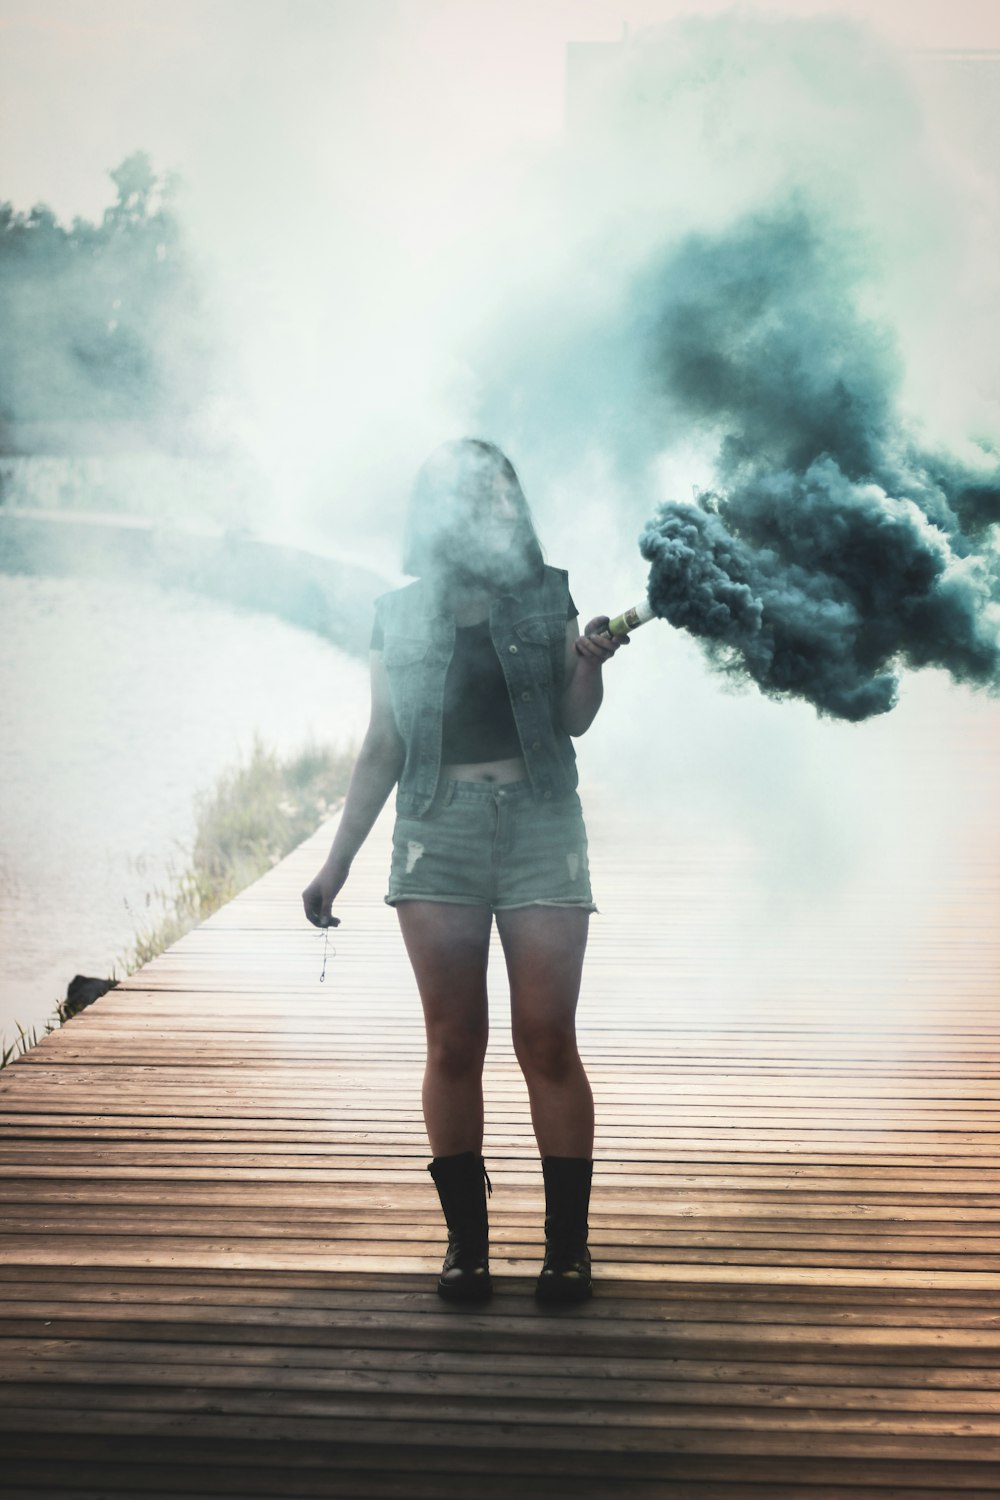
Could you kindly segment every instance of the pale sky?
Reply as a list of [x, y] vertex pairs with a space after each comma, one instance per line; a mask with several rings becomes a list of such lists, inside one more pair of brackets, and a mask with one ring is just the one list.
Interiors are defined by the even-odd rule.
[[[1000, 5], [994, 0], [790, 0], [780, 3], [665, 0], [501, 0], [289, 0], [172, 0], [0, 0], [0, 195], [23, 209], [42, 199], [63, 216], [98, 213], [107, 201], [106, 170], [140, 142], [161, 162], [192, 173], [201, 144], [225, 135], [227, 111], [284, 99], [297, 123], [304, 104], [318, 126], [361, 112], [370, 144], [376, 120], [387, 144], [400, 136], [438, 147], [445, 171], [507, 142], [560, 129], [566, 42], [616, 40], [623, 31], [680, 16], [733, 12], [792, 17], [848, 16], [864, 21], [900, 49], [1000, 50]], [[284, 134], [272, 108], [258, 122], [263, 133]], [[428, 110], [428, 84], [433, 84], [437, 106]]]

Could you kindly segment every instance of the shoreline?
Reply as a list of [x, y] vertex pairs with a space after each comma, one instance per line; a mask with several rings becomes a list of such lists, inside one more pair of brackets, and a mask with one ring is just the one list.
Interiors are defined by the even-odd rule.
[[0, 1070], [7, 1067], [94, 1002], [242, 892], [308, 838], [341, 808], [355, 753], [308, 745], [296, 756], [282, 759], [258, 741], [248, 763], [224, 770], [209, 792], [196, 794], [195, 837], [187, 866], [173, 878], [172, 889], [150, 893], [161, 900], [165, 915], [152, 927], [136, 929], [131, 946], [116, 956], [109, 977], [76, 974], [67, 984], [67, 994], [41, 1022], [21, 1028], [12, 1042], [0, 1033]]

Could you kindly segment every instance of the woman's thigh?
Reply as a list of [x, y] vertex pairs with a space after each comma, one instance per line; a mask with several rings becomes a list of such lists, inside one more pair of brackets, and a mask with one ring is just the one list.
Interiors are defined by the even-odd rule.
[[588, 933], [589, 913], [585, 908], [551, 906], [540, 904], [496, 912], [496, 921], [504, 951], [510, 984], [512, 1021], [515, 1038], [536, 1031], [573, 1033], [575, 1026], [575, 1016]]
[[421, 998], [429, 1037], [442, 1031], [481, 1035], [484, 1043], [488, 1030], [488, 1010], [486, 978], [492, 917], [489, 907], [440, 902], [411, 900], [399, 902], [396, 908], [402, 934]]

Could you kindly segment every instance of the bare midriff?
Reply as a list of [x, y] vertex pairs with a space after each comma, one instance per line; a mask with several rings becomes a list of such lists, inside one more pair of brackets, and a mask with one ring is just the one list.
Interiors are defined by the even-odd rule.
[[506, 784], [527, 779], [527, 766], [522, 756], [504, 759], [473, 763], [452, 763], [442, 765], [441, 773], [444, 778], [464, 781], [481, 782], [489, 784]]

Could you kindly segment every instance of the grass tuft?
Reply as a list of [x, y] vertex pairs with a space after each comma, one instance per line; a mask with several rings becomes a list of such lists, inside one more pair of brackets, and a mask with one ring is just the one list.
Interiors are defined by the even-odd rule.
[[196, 798], [196, 830], [189, 866], [175, 877], [171, 891], [153, 893], [166, 907], [166, 914], [154, 928], [138, 930], [134, 944], [121, 959], [130, 974], [159, 954], [263, 875], [316, 830], [341, 802], [353, 767], [354, 754], [309, 744], [289, 760], [283, 760], [256, 739], [248, 762], [223, 773], [210, 793]]

